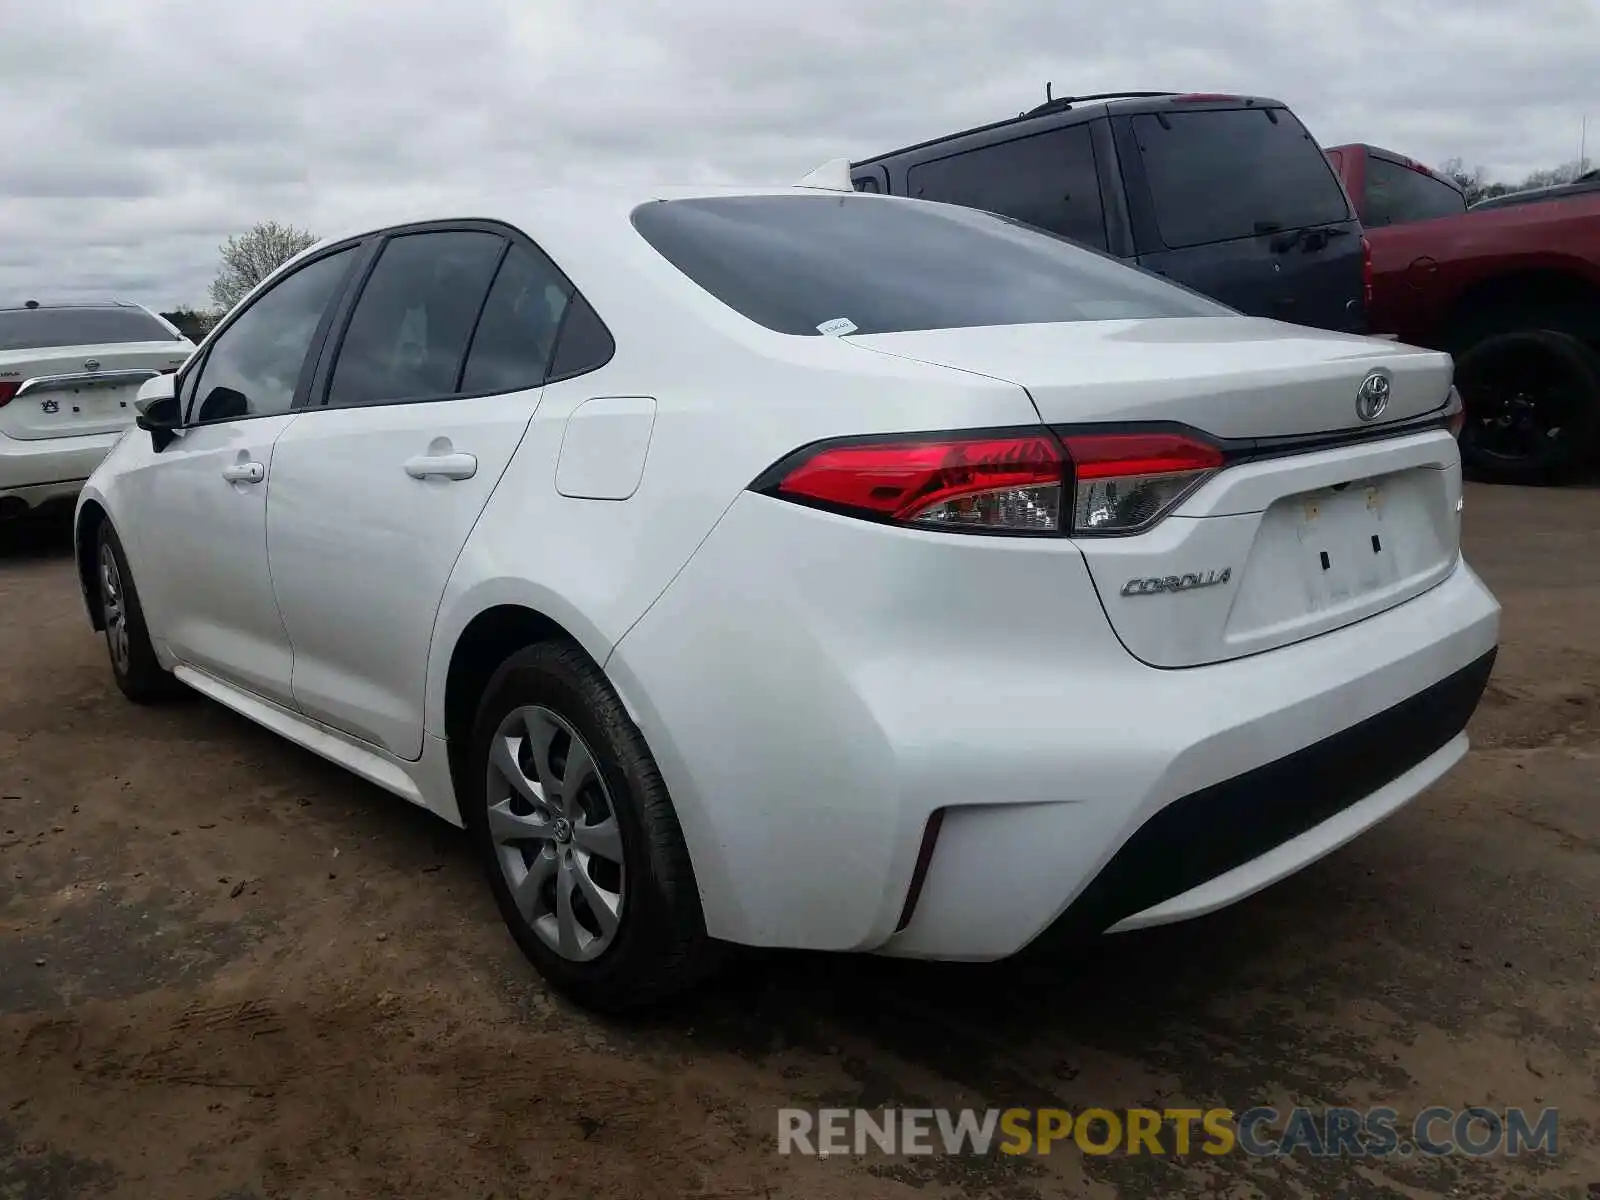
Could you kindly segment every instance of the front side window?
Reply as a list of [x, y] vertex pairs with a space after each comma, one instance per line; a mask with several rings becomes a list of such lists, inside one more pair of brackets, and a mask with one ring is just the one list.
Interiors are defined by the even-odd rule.
[[545, 380], [557, 338], [571, 295], [571, 288], [553, 265], [542, 255], [520, 244], [511, 246], [498, 271], [474, 333], [459, 390], [467, 394], [506, 392], [541, 386]]
[[1054, 235], [993, 214], [954, 205], [850, 194], [836, 196], [732, 196], [650, 202], [633, 211], [634, 227], [654, 249], [707, 292], [749, 319], [781, 333], [817, 336], [825, 330], [872, 334], [925, 329], [1140, 318], [1231, 315], [1230, 309]]
[[128, 307], [84, 307], [17, 309], [0, 311], [0, 351], [56, 348], [142, 342], [174, 342], [179, 337], [142, 309]]
[[347, 248], [308, 264], [266, 290], [211, 343], [192, 394], [198, 403], [188, 419], [200, 422], [282, 414], [290, 410], [304, 361], [329, 302], [334, 298], [353, 261], [354, 248]]
[[1132, 127], [1146, 173], [1161, 239], [1167, 247], [1176, 249], [1349, 221], [1351, 216], [1346, 195], [1325, 155], [1289, 109], [1255, 107], [1244, 109], [1173, 111], [1132, 117]]
[[445, 398], [457, 393], [469, 340], [507, 242], [498, 235], [480, 231], [452, 230], [398, 235], [386, 243], [354, 308], [333, 371], [326, 403], [337, 406]]
[[1103, 250], [1108, 247], [1097, 166], [1089, 125], [1080, 124], [988, 146], [910, 168], [906, 178], [909, 196], [958, 204], [1004, 215]]
[[1401, 224], [1463, 214], [1467, 210], [1463, 192], [1433, 177], [1390, 161], [1368, 155], [1366, 185], [1367, 212], [1364, 223], [1375, 227]]

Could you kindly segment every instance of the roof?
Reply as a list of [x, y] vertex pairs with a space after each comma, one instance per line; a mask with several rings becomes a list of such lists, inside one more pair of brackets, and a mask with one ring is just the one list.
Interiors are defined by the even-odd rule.
[[34, 301], [6, 304], [0, 304], [0, 311], [24, 311], [41, 309], [122, 308], [141, 308], [142, 306], [131, 301], [113, 300], [99, 301]]
[[873, 164], [905, 154], [980, 134], [1014, 127], [1021, 128], [1036, 124], [1039, 132], [1062, 123], [1057, 117], [1070, 113], [1074, 122], [1105, 115], [1139, 115], [1178, 110], [1185, 111], [1244, 107], [1287, 108], [1283, 102], [1269, 97], [1237, 94], [1141, 91], [1055, 97], [1016, 116], [954, 132], [855, 161], [857, 167]]
[[443, 205], [376, 213], [369, 219], [323, 238], [297, 255], [296, 259], [311, 256], [333, 245], [396, 227], [446, 221], [483, 221], [508, 223], [535, 236], [545, 222], [576, 217], [591, 220], [609, 217], [625, 221], [637, 206], [654, 201], [721, 196], [789, 195], [819, 195], [818, 185], [744, 185], [732, 184], [651, 186], [602, 184], [579, 187], [557, 187], [529, 190], [515, 204]]

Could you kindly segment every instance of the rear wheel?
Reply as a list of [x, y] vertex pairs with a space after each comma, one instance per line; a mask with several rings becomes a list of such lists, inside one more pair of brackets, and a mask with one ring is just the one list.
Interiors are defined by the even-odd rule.
[[1545, 329], [1525, 329], [1491, 335], [1473, 344], [1457, 357], [1456, 380], [1466, 410], [1460, 445], [1465, 466], [1477, 477], [1506, 483], [1556, 484], [1589, 458], [1600, 439], [1600, 359], [1583, 342], [1566, 333]]
[[714, 965], [715, 947], [707, 937], [687, 849], [660, 774], [640, 734], [598, 668], [577, 646], [546, 642], [517, 652], [500, 667], [486, 689], [472, 735], [464, 814], [504, 919], [523, 952], [552, 986], [588, 1008], [616, 1012], [652, 1004], [693, 985]]
[[130, 701], [141, 704], [156, 703], [183, 694], [185, 689], [160, 664], [153, 649], [141, 606], [121, 543], [109, 522], [101, 523], [98, 535], [96, 571], [106, 644], [115, 680], [119, 688]]

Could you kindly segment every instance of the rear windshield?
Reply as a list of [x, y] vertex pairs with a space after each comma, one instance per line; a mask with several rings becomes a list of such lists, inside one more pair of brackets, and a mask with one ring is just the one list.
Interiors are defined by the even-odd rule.
[[1160, 238], [1170, 248], [1181, 248], [1351, 220], [1346, 195], [1320, 148], [1290, 111], [1281, 107], [1154, 113], [1133, 117], [1133, 128], [1151, 191]]
[[1369, 154], [1366, 175], [1366, 213], [1363, 223], [1369, 226], [1388, 226], [1464, 214], [1466, 210], [1465, 196], [1461, 191], [1434, 177]]
[[114, 343], [179, 340], [176, 335], [147, 313], [136, 308], [48, 308], [0, 310], [0, 351], [98, 345]]
[[831, 332], [885, 333], [927, 329], [1139, 318], [1226, 315], [1232, 310], [1056, 236], [995, 215], [958, 206], [851, 194], [836, 196], [740, 196], [661, 201], [640, 206], [632, 213], [634, 226], [653, 248], [712, 296], [756, 323], [785, 334], [807, 335]]

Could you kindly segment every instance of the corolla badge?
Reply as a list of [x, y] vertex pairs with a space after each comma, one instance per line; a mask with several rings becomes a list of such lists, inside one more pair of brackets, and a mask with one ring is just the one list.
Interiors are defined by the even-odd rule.
[[1386, 409], [1390, 399], [1391, 385], [1390, 380], [1383, 374], [1375, 372], [1366, 377], [1358, 390], [1356, 400], [1356, 411], [1359, 419], [1365, 422], [1376, 420]]
[[1218, 570], [1213, 570], [1160, 577], [1131, 578], [1121, 589], [1122, 596], [1148, 595], [1181, 592], [1226, 584], [1231, 580], [1231, 567], [1225, 567]]

